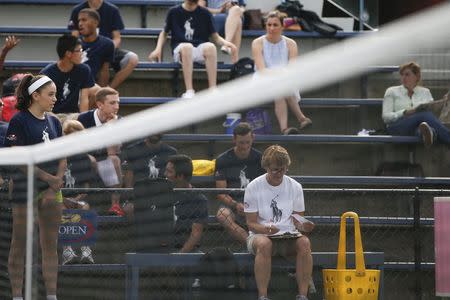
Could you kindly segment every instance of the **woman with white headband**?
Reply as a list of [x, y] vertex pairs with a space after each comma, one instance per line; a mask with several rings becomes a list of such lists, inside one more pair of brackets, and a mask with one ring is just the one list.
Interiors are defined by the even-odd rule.
[[[46, 76], [41, 75], [35, 76], [28, 74], [23, 77], [16, 91], [18, 112], [11, 119], [5, 138], [5, 146], [25, 146], [48, 142], [62, 135], [62, 129], [59, 120], [47, 112], [51, 112], [56, 101], [56, 87], [52, 80]], [[63, 184], [63, 176], [66, 165], [66, 159], [39, 164], [35, 169], [35, 193], [37, 201], [38, 213], [39, 235], [42, 254], [42, 272], [47, 292], [47, 300], [56, 300], [57, 275], [58, 263], [57, 247], [58, 227], [61, 219], [62, 195], [60, 189]], [[24, 259], [26, 246], [27, 186], [27, 176], [22, 168], [11, 172], [14, 185], [12, 196], [13, 231], [8, 264], [13, 300], [23, 300], [22, 292], [24, 272]]]

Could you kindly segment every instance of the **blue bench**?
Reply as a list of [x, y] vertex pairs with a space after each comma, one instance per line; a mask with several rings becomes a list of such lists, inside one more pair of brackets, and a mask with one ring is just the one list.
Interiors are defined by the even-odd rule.
[[[37, 69], [39, 70], [51, 63], [54, 63], [54, 61], [37, 61], [29, 60], [27, 61], [9, 60], [4, 62], [4, 69]], [[179, 70], [182, 66], [178, 63], [167, 62], [157, 63], [153, 63], [142, 61], [137, 64], [136, 70], [167, 70], [171, 71], [175, 70]], [[231, 68], [231, 64], [227, 64], [219, 63], [217, 67], [219, 71], [220, 70], [228, 70]], [[197, 69], [204, 69], [203, 65], [197, 64], [193, 66]]]
[[[299, 143], [350, 143], [354, 144], [357, 143], [369, 143], [376, 144], [383, 143], [406, 144], [417, 144], [421, 143], [421, 138], [414, 136], [392, 136], [382, 135], [368, 136], [346, 135], [309, 134], [301, 134], [297, 135], [256, 135], [255, 143], [271, 143], [275, 142], [284, 143], [292, 142]], [[231, 142], [232, 138], [232, 134], [167, 134], [163, 136], [163, 141], [174, 142]]]
[[[178, 4], [182, 2], [182, 0], [110, 0], [108, 1], [116, 5], [144, 6], [172, 6]], [[23, 4], [46, 5], [58, 5], [56, 4], [65, 5], [75, 5], [81, 2], [78, 0], [0, 0], [0, 4]]]
[[[178, 254], [133, 253], [125, 253], [126, 273], [126, 300], [132, 300], [139, 299], [139, 276], [140, 270], [144, 268], [148, 269], [165, 267], [170, 268], [184, 267], [190, 270], [188, 279], [185, 285], [185, 295], [190, 295], [191, 287], [194, 273], [193, 269], [200, 263], [201, 259], [204, 254], [200, 253]], [[380, 295], [379, 299], [383, 299], [383, 284], [384, 254], [381, 252], [364, 252], [366, 268], [378, 269], [381, 271], [380, 282]], [[317, 268], [336, 268], [337, 260], [337, 253], [333, 252], [313, 252], [313, 265]], [[247, 253], [235, 253], [234, 256], [239, 267], [246, 272], [253, 270], [254, 256]], [[274, 258], [273, 263], [274, 267], [287, 267], [294, 268], [293, 264], [284, 260], [279, 260]], [[348, 266], [354, 266], [355, 261], [354, 257], [354, 253], [347, 253], [347, 262]]]
[[[0, 34], [26, 34], [35, 35], [40, 34], [61, 35], [65, 33], [70, 33], [70, 30], [64, 27], [55, 27], [39, 26], [35, 27], [25, 26], [16, 27], [2, 26], [0, 29]], [[127, 28], [121, 31], [121, 35], [126, 36], [134, 36], [157, 37], [163, 28]], [[285, 35], [292, 38], [324, 38], [324, 36], [316, 32], [294, 31], [287, 31]], [[243, 30], [242, 35], [244, 37], [255, 38], [264, 35], [266, 31], [260, 30]], [[338, 31], [336, 35], [331, 38], [340, 39], [352, 37], [362, 34], [359, 32], [344, 32]]]
[[[359, 217], [360, 225], [390, 225], [413, 226], [414, 224], [414, 218], [410, 217]], [[318, 225], [339, 225], [341, 220], [340, 216], [304, 216], [309, 220]], [[434, 226], [434, 218], [420, 218], [420, 226]], [[208, 224], [219, 224], [215, 215], [208, 215]], [[353, 222], [353, 218], [346, 221], [350, 224], [354, 223]], [[115, 217], [118, 218], [124, 218], [122, 217]]]
[[[382, 106], [383, 99], [381, 98], [355, 99], [357, 98], [350, 99], [342, 98], [302, 98], [301, 103], [302, 107], [327, 106]], [[120, 97], [121, 102], [120, 103], [121, 106], [136, 105], [153, 105], [164, 104], [172, 101], [178, 98], [170, 97]]]
[[[386, 186], [398, 188], [401, 187], [408, 187], [413, 188], [418, 187], [431, 186], [439, 188], [450, 186], [450, 178], [436, 177], [413, 177], [391, 176], [290, 176], [304, 185], [314, 185], [327, 186], [331, 185], [340, 186]], [[212, 184], [216, 182], [214, 176], [193, 176], [192, 181], [193, 185], [201, 184]], [[305, 188], [304, 191], [307, 191], [311, 189]]]
[[[410, 217], [360, 217], [360, 225], [397, 225], [410, 226], [414, 225], [414, 219]], [[304, 217], [318, 225], [327, 225], [325, 224], [335, 225], [340, 223], [340, 216], [306, 216]], [[121, 223], [127, 223], [128, 221], [126, 217], [118, 216], [98, 216], [97, 222], [100, 224]], [[434, 226], [434, 218], [420, 218], [420, 226]], [[218, 222], [215, 215], [208, 215], [208, 224], [215, 224]], [[351, 224], [352, 220], [347, 221]]]

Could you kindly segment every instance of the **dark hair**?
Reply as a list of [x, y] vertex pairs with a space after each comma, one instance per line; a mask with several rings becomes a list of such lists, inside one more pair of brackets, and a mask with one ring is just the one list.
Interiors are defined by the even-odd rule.
[[238, 135], [243, 136], [249, 134], [247, 133], [252, 133], [252, 129], [249, 123], [245, 122], [240, 122], [233, 130], [233, 136], [235, 137]]
[[97, 101], [104, 102], [105, 98], [110, 95], [118, 95], [119, 93], [115, 89], [108, 87], [102, 87], [96, 92], [95, 96], [95, 100]]
[[[19, 85], [16, 90], [16, 94], [17, 100], [16, 108], [21, 111], [25, 111], [30, 107], [32, 102], [32, 98], [30, 94], [28, 92], [28, 87], [41, 78], [45, 76], [46, 75], [40, 75], [34, 76], [31, 74], [26, 74], [22, 79]], [[52, 82], [53, 81], [49, 81], [41, 86], [37, 89], [34, 91], [40, 93], [42, 89], [51, 84]]]
[[180, 175], [184, 175], [185, 180], [190, 181], [192, 177], [193, 169], [192, 159], [188, 156], [186, 155], [182, 155], [178, 154], [180, 155], [173, 155], [168, 158], [168, 162], [172, 163], [174, 167], [176, 176]]
[[58, 55], [60, 59], [62, 59], [67, 51], [73, 52], [75, 50], [76, 46], [81, 45], [81, 44], [80, 40], [76, 37], [71, 35], [66, 34], [58, 38], [56, 50]]
[[98, 12], [94, 9], [90, 8], [83, 8], [79, 13], [79, 15], [83, 13], [89, 15], [87, 16], [95, 20], [100, 24], [100, 16]]

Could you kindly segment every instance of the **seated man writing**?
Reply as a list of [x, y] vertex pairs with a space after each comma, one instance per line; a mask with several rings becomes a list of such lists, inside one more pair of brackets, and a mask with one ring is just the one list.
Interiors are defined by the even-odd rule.
[[282, 146], [272, 145], [265, 150], [262, 157], [262, 166], [267, 173], [256, 178], [247, 186], [244, 197], [244, 203], [247, 225], [250, 231], [247, 240], [247, 247], [249, 252], [255, 255], [254, 273], [258, 291], [259, 300], [268, 300], [268, 286], [271, 274], [271, 255], [296, 256], [296, 276], [298, 287], [298, 294], [295, 300], [307, 300], [307, 294], [313, 267], [310, 240], [299, 232], [311, 232], [315, 225], [303, 218], [305, 207], [302, 186], [293, 179], [285, 175], [291, 162], [288, 152]]

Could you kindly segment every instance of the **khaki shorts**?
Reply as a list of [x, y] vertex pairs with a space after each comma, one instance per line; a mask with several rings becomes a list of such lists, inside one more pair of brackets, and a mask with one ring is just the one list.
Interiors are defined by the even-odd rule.
[[[296, 243], [297, 239], [271, 239], [272, 243], [272, 256], [281, 256], [287, 258], [295, 258], [296, 254]], [[255, 255], [254, 246], [253, 248], [254, 239], [258, 236], [268, 236], [264, 234], [250, 234], [247, 238], [246, 242], [248, 253]]]

